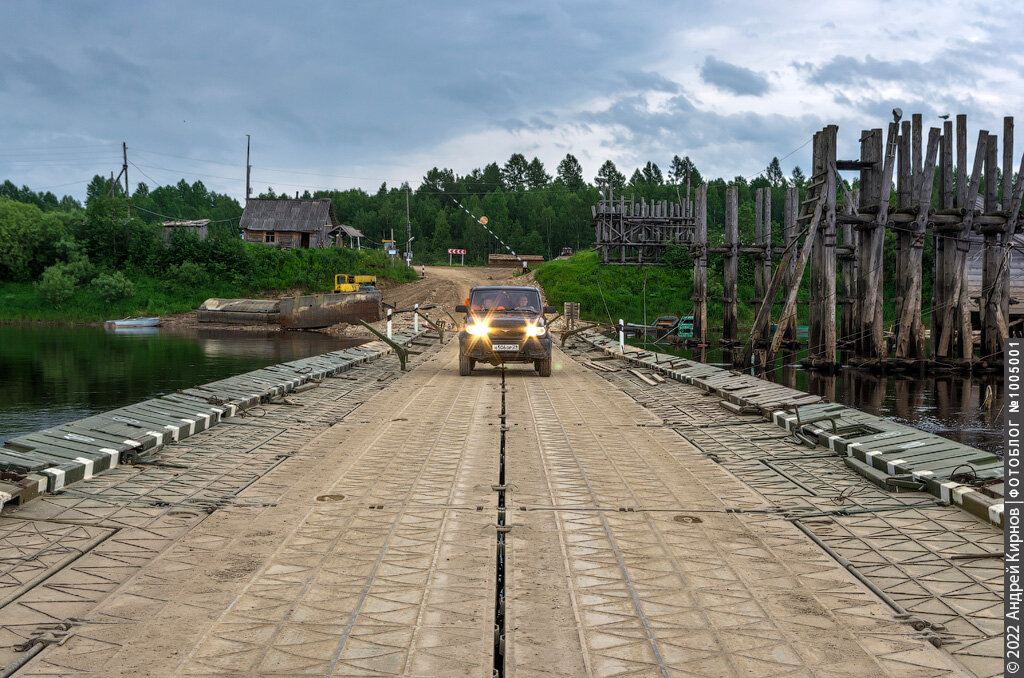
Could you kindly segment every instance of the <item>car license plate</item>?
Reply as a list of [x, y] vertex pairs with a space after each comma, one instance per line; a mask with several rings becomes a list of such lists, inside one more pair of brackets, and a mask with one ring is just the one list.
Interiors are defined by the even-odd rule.
[[517, 352], [519, 349], [519, 345], [514, 343], [510, 344], [504, 343], [496, 343], [492, 345], [493, 351], [506, 352]]

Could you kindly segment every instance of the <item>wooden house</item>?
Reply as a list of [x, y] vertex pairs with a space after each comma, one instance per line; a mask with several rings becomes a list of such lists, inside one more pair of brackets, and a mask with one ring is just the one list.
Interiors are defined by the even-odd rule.
[[181, 231], [193, 233], [197, 236], [199, 240], [205, 240], [209, 231], [210, 218], [209, 219], [182, 221], [179, 220], [162, 222], [163, 232], [163, 239], [165, 243], [170, 242], [171, 235], [176, 231]]
[[248, 199], [240, 223], [245, 241], [262, 243], [285, 249], [302, 248], [325, 248], [336, 244], [339, 228], [330, 200], [326, 198], [311, 199]]

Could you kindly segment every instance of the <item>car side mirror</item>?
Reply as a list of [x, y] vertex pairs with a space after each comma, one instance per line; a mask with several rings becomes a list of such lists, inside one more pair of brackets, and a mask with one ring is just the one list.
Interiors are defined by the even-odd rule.
[[460, 304], [461, 305], [456, 305], [455, 309], [456, 313], [468, 313], [468, 308], [466, 305]]
[[557, 313], [557, 308], [553, 306], [544, 306], [543, 310], [545, 314], [548, 314]]

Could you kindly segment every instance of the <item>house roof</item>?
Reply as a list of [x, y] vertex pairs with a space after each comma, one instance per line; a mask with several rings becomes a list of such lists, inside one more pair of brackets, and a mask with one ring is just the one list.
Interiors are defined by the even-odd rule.
[[335, 230], [337, 221], [329, 198], [318, 199], [248, 199], [240, 223], [242, 229], [258, 231], [287, 231], [310, 232], [320, 231], [326, 227], [330, 230]]
[[357, 238], [361, 238], [365, 237], [363, 233], [357, 229], [353, 227], [343, 224], [341, 224], [340, 227], [345, 234], [349, 237]]
[[179, 220], [162, 222], [163, 226], [168, 228], [179, 227], [199, 227], [208, 226], [212, 220], [209, 219], [202, 219], [198, 220]]

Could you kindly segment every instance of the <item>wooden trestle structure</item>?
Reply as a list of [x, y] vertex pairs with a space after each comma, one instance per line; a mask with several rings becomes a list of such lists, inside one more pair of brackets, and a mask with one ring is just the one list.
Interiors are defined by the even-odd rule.
[[[723, 246], [707, 246], [707, 185], [698, 186], [682, 205], [604, 199], [594, 210], [598, 250], [604, 263], [658, 263], [664, 243], [688, 244], [693, 262], [694, 344], [707, 345], [707, 255], [723, 256], [723, 346], [744, 348], [735, 358], [736, 365], [772, 366], [780, 348], [798, 348], [796, 311], [800, 284], [809, 270], [809, 319], [806, 366], [830, 370], [845, 364], [877, 369], [934, 366], [954, 368], [993, 367], [1001, 362], [1004, 339], [1021, 333], [1020, 318], [1011, 323], [1011, 304], [1016, 316], [1024, 317], [1024, 238], [1020, 211], [1024, 187], [1024, 155], [1014, 178], [1013, 117], [1004, 117], [1001, 158], [998, 135], [979, 131], [972, 165], [968, 167], [967, 117], [963, 114], [925, 132], [920, 113], [908, 120], [895, 119], [887, 128], [861, 131], [859, 160], [837, 160], [837, 126], [831, 125], [814, 134], [812, 172], [803, 202], [795, 186], [786, 191], [782, 247], [772, 245], [771, 190], [758, 188], [755, 201], [755, 245], [744, 247], [738, 242], [738, 188], [727, 186]], [[741, 343], [737, 328], [738, 256], [754, 257], [756, 318], [749, 336]], [[928, 237], [934, 241], [933, 294], [929, 304], [923, 301], [923, 253]], [[886, 231], [895, 232], [897, 243], [896, 271], [884, 271], [883, 249]], [[887, 300], [883, 288], [884, 274], [895, 274], [896, 294]], [[883, 323], [883, 304], [893, 303], [895, 319], [888, 333]], [[859, 172], [858, 187], [852, 191], [841, 177], [844, 172]], [[980, 326], [980, 348], [975, 352], [973, 315]]]

